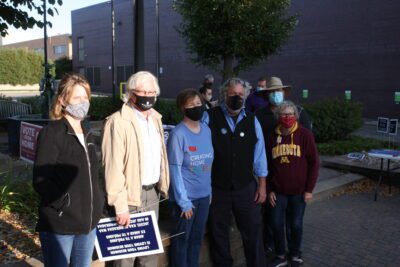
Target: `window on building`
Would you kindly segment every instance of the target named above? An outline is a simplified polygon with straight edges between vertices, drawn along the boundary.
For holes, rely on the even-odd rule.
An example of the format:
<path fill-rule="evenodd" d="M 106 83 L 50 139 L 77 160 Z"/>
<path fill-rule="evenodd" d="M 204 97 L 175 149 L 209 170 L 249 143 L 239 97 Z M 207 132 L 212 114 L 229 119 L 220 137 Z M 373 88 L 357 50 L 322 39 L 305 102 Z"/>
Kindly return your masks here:
<path fill-rule="evenodd" d="M 53 51 L 55 55 L 65 55 L 67 51 L 67 49 L 66 45 L 57 45 L 53 46 Z"/>
<path fill-rule="evenodd" d="M 84 38 L 82 37 L 78 37 L 78 60 L 80 61 L 84 61 L 85 57 L 85 51 L 84 42 Z"/>
<path fill-rule="evenodd" d="M 84 75 L 82 76 L 86 76 L 85 68 L 83 67 L 79 67 L 78 70 L 79 74 Z"/>
<path fill-rule="evenodd" d="M 100 74 L 100 68 L 98 67 L 87 67 L 86 70 L 86 77 L 90 85 L 95 86 L 99 86 L 100 84 L 101 75 Z"/>
<path fill-rule="evenodd" d="M 44 48 L 34 48 L 34 52 L 40 54 L 44 54 Z"/>
<path fill-rule="evenodd" d="M 131 65 L 123 65 L 121 66 L 117 66 L 117 85 L 118 87 L 121 82 L 126 82 L 133 73 L 133 66 Z"/>

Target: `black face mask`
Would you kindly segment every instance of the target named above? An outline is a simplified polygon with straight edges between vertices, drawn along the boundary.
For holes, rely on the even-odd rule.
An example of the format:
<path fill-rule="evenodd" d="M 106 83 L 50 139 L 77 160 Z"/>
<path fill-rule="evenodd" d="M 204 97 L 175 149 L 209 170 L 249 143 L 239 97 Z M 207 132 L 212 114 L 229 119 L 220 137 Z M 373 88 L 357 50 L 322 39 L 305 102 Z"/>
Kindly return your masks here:
<path fill-rule="evenodd" d="M 204 114 L 205 109 L 204 105 L 200 105 L 202 106 L 191 107 L 193 108 L 188 108 L 184 109 L 184 112 L 185 116 L 194 121 L 199 121 L 203 116 L 203 112 Z"/>
<path fill-rule="evenodd" d="M 232 110 L 235 111 L 241 109 L 243 106 L 243 98 L 238 95 L 233 95 L 235 96 L 228 96 L 226 102 L 227 106 Z"/>
<path fill-rule="evenodd" d="M 140 110 L 145 111 L 146 111 L 152 108 L 153 107 L 156 100 L 156 97 L 154 96 L 139 96 L 135 94 L 136 99 L 135 104 Z"/>

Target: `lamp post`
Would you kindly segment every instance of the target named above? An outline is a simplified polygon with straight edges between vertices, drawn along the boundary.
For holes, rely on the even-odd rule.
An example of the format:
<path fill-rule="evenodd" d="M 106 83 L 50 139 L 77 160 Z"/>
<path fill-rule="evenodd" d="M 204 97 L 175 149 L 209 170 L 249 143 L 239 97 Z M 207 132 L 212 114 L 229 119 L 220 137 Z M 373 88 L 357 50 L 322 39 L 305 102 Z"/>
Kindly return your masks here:
<path fill-rule="evenodd" d="M 116 85 L 115 78 L 115 51 L 115 21 L 114 4 L 114 0 L 111 0 L 111 16 L 112 44 L 111 55 L 112 59 L 111 70 L 112 90 L 112 96 L 113 102 L 115 105 L 115 97 L 116 93 L 115 86 Z"/>
<path fill-rule="evenodd" d="M 157 75 L 156 75 L 158 82 L 160 82 L 159 78 L 160 70 L 160 45 L 159 26 L 159 0 L 156 0 L 156 67 Z"/>
<path fill-rule="evenodd" d="M 134 28 L 134 35 L 133 33 L 134 39 L 134 71 L 135 73 L 144 69 L 144 0 L 133 0 L 133 12 L 134 22 L 133 20 Z"/>
<path fill-rule="evenodd" d="M 43 0 L 43 10 L 44 32 L 44 76 L 41 82 L 42 90 L 43 101 L 42 106 L 42 116 L 47 119 L 49 116 L 49 112 L 51 105 L 52 100 L 54 93 L 52 89 L 52 77 L 50 71 L 51 67 L 53 67 L 48 64 L 47 47 L 47 16 L 46 1 L 48 0 Z"/>

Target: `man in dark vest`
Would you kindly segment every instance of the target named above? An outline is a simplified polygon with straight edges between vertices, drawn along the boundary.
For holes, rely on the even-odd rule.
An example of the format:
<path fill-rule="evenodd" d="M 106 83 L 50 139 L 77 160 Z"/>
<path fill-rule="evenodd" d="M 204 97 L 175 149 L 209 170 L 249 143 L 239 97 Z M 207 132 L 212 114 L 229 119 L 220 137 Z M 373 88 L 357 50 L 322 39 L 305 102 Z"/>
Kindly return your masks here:
<path fill-rule="evenodd" d="M 205 114 L 203 119 L 210 127 L 212 134 L 212 141 L 214 149 L 214 161 L 212 167 L 212 202 L 210 207 L 209 220 L 211 238 L 210 242 L 213 261 L 215 266 L 232 266 L 233 262 L 230 250 L 229 234 L 231 227 L 231 212 L 235 216 L 235 220 L 242 237 L 247 266 L 252 267 L 265 267 L 265 259 L 262 238 L 261 217 L 260 213 L 261 205 L 266 199 L 266 188 L 267 162 L 263 135 L 261 127 L 257 119 L 254 115 L 244 112 L 244 102 L 248 92 L 244 81 L 238 78 L 230 78 L 222 85 L 220 94 L 221 100 L 221 105 L 211 109 Z"/>

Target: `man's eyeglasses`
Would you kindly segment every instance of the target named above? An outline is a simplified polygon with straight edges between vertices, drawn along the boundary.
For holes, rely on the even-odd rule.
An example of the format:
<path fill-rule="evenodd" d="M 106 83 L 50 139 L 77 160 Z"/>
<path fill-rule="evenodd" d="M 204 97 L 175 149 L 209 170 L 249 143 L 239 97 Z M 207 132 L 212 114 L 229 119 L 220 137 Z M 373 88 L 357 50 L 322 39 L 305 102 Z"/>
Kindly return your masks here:
<path fill-rule="evenodd" d="M 155 91 L 150 91 L 138 90 L 134 90 L 134 92 L 142 95 L 149 96 L 154 96 L 158 93 Z"/>

